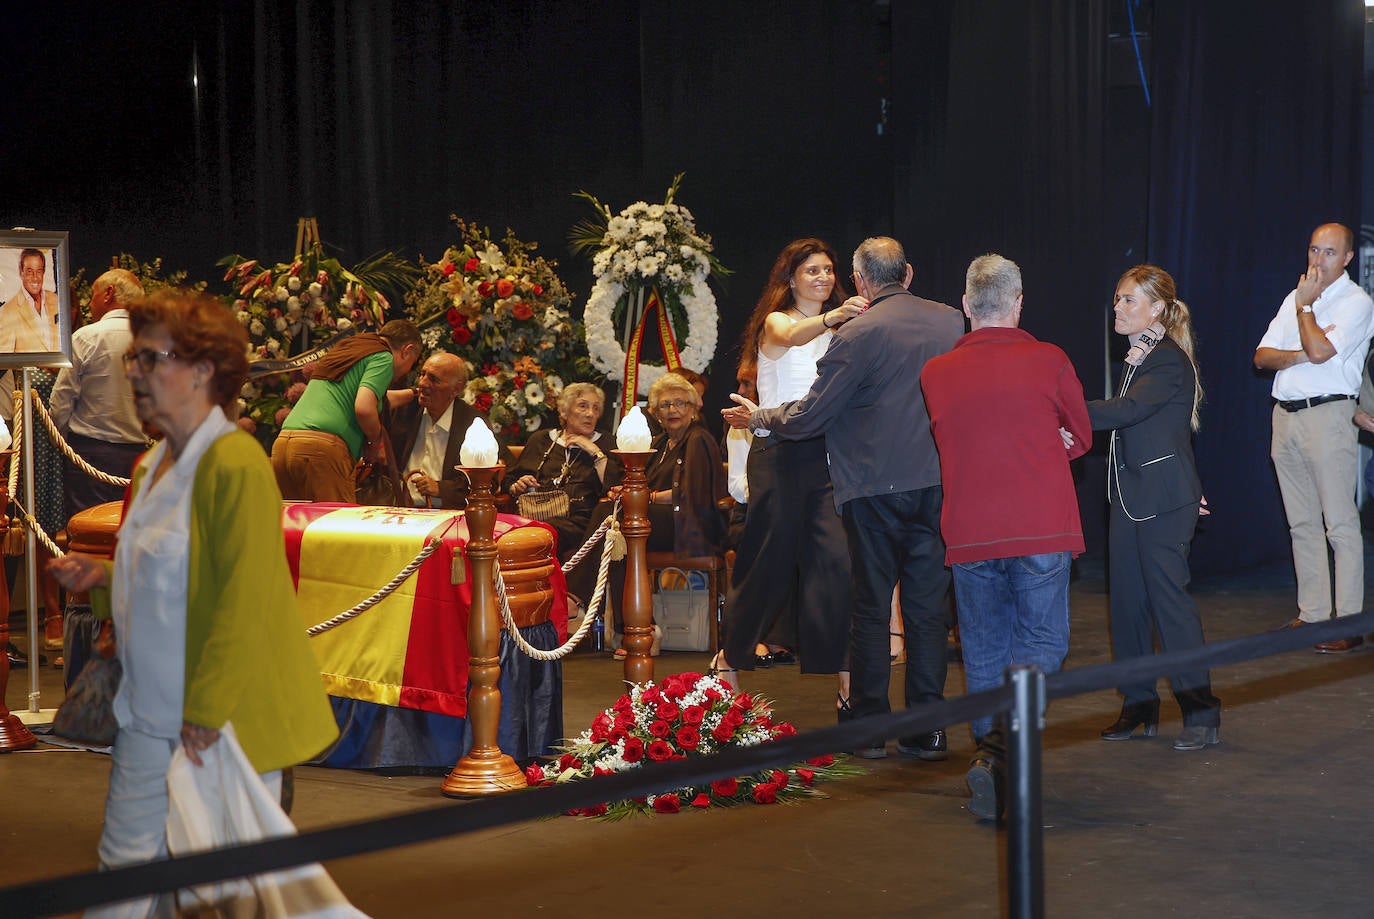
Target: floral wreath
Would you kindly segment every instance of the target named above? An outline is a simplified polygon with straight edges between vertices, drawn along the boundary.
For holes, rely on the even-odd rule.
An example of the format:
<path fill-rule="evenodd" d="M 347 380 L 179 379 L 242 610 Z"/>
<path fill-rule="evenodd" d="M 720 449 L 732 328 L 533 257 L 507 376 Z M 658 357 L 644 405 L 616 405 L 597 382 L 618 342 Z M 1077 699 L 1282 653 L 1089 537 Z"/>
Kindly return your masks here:
<path fill-rule="evenodd" d="M 717 343 L 718 309 L 707 279 L 713 274 L 721 277 L 729 273 L 714 256 L 710 238 L 697 232 L 692 212 L 673 201 L 681 180 L 681 174 L 675 177 L 662 204 L 633 203 L 615 215 L 589 192 L 578 193 L 596 208 L 596 218 L 581 223 L 570 233 L 575 250 L 595 251 L 593 270 L 596 280 L 586 303 L 584 318 L 589 355 L 593 365 L 611 379 L 625 382 L 627 353 L 615 329 L 617 307 L 637 299 L 642 306 L 651 290 L 658 291 L 677 340 L 683 343 L 677 354 L 683 367 L 703 373 L 712 361 Z M 663 365 L 640 363 L 636 388 L 641 394 L 668 369 Z"/>

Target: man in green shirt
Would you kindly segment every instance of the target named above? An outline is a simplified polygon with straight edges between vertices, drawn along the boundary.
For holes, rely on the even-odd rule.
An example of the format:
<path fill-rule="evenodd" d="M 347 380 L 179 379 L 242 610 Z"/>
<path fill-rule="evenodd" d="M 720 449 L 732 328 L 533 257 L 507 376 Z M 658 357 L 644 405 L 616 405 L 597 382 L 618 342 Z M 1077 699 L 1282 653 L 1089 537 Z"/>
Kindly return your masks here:
<path fill-rule="evenodd" d="M 420 354 L 421 346 L 418 328 L 408 320 L 391 320 L 377 332 L 354 335 L 333 347 L 315 364 L 312 377 L 302 397 L 290 412 L 272 449 L 272 465 L 284 499 L 354 503 L 355 499 L 355 467 L 359 457 L 370 464 L 383 464 L 388 454 L 379 409 L 389 387 L 409 374 Z"/>

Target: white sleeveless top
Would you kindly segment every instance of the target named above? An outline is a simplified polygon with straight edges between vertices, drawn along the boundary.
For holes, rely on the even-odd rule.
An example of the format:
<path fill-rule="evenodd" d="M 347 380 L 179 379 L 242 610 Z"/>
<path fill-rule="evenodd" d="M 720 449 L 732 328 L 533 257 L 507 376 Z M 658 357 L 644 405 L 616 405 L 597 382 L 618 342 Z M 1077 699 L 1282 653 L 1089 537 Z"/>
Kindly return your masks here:
<path fill-rule="evenodd" d="M 771 408 L 805 397 L 816 377 L 816 363 L 828 348 L 833 337 L 833 331 L 825 331 L 808 343 L 787 348 L 778 360 L 769 359 L 760 348 L 757 357 L 757 388 L 760 408 Z M 798 321 L 789 316 L 794 325 Z"/>

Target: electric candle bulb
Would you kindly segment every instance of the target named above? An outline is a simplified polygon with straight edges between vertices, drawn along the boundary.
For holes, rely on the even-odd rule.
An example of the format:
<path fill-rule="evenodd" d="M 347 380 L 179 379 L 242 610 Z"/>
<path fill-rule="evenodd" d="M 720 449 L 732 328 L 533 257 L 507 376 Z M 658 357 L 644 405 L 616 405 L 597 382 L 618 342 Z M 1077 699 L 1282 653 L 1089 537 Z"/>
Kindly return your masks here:
<path fill-rule="evenodd" d="M 460 458 L 463 465 L 475 468 L 489 468 L 498 465 L 498 445 L 487 423 L 482 418 L 476 418 L 467 431 L 460 450 Z"/>
<path fill-rule="evenodd" d="M 621 422 L 616 433 L 617 443 L 621 449 L 630 452 L 649 452 L 651 448 L 651 437 L 649 427 L 640 407 L 635 405 L 626 415 Z"/>

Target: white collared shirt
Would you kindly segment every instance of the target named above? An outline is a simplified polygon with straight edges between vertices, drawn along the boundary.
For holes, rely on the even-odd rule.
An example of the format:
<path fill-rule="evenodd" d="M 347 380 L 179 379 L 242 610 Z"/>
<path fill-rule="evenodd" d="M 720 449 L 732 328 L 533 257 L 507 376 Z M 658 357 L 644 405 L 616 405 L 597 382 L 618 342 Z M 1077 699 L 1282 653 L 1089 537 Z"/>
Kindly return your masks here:
<path fill-rule="evenodd" d="M 443 478 L 443 463 L 448 448 L 453 412 L 453 402 L 448 407 L 436 422 L 427 411 L 422 411 L 414 446 L 407 461 L 406 472 L 418 470 L 437 482 Z M 417 491 L 413 480 L 407 480 L 407 487 L 411 500 L 418 507 L 442 507 L 439 496 L 428 498 Z"/>
<path fill-rule="evenodd" d="M 1314 318 L 1320 328 L 1335 327 L 1326 337 L 1338 353 L 1329 360 L 1320 364 L 1304 362 L 1279 371 L 1275 375 L 1271 393 L 1276 400 L 1289 401 L 1338 394 L 1356 395 L 1360 389 L 1374 318 L 1374 300 L 1345 273 L 1326 288 L 1312 305 Z M 1302 344 L 1297 322 L 1295 290 L 1288 294 L 1257 347 L 1283 350 L 1302 350 Z"/>
<path fill-rule="evenodd" d="M 98 321 L 72 333 L 72 366 L 61 370 L 53 387 L 49 409 L 59 429 L 112 444 L 144 444 L 145 438 L 134 405 L 132 390 L 124 371 L 122 356 L 132 343 L 132 335 L 128 311 L 120 307 L 109 311 Z"/>

